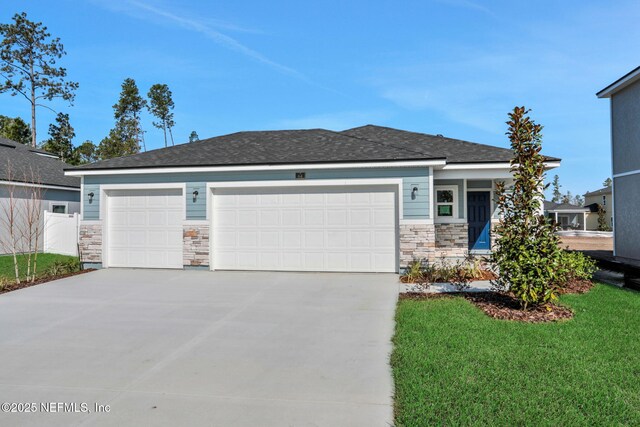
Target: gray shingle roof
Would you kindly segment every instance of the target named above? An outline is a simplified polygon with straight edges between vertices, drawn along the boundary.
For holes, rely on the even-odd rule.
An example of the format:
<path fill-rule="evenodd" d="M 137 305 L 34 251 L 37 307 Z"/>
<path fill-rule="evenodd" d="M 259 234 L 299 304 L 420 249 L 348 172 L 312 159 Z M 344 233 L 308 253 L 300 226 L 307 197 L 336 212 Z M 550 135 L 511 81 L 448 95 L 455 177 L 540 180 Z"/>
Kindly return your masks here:
<path fill-rule="evenodd" d="M 301 164 L 413 160 L 445 160 L 449 163 L 476 162 L 508 162 L 512 156 L 511 150 L 442 137 L 369 125 L 340 132 L 336 132 L 323 129 L 239 132 L 180 145 L 102 161 L 72 169 L 114 169 L 168 167 L 207 166 L 258 165 Z"/>
<path fill-rule="evenodd" d="M 610 194 L 612 193 L 612 189 L 609 185 L 609 187 L 605 187 L 594 191 L 585 193 L 584 195 L 585 197 L 590 196 L 596 196 L 606 194 Z"/>
<path fill-rule="evenodd" d="M 343 134 L 393 145 L 397 147 L 417 151 L 427 156 L 435 156 L 446 157 L 447 163 L 476 163 L 499 162 L 509 162 L 513 156 L 513 150 L 503 148 L 435 135 L 407 131 L 372 125 L 364 126 L 343 131 Z M 546 157 L 547 161 L 560 160 L 552 157 Z"/>
<path fill-rule="evenodd" d="M 557 203 L 550 201 L 544 201 L 544 210 L 547 211 L 568 211 L 566 210 L 573 211 L 577 210 L 584 211 L 588 211 L 591 209 L 588 207 L 583 207 L 568 203 Z"/>
<path fill-rule="evenodd" d="M 51 154 L 39 149 L 34 149 L 29 146 L 17 143 L 4 138 L 0 138 L 0 181 L 8 181 L 11 173 L 12 177 L 12 181 L 25 182 L 31 181 L 31 170 L 38 181 L 42 184 L 76 188 L 80 188 L 80 179 L 76 177 L 64 176 L 64 168 L 71 166 L 56 158 L 50 157 Z"/>

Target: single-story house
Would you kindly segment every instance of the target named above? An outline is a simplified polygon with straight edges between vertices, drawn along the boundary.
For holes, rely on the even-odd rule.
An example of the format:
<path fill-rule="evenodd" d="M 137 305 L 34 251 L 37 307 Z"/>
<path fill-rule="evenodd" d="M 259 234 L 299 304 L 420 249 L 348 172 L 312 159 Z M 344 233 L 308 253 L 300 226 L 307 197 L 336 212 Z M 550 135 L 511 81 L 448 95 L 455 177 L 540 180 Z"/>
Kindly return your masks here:
<path fill-rule="evenodd" d="M 605 212 L 605 220 L 608 225 L 613 228 L 612 201 L 612 187 L 608 186 L 591 192 L 584 193 L 585 206 L 590 208 L 590 212 L 595 213 L 587 216 L 587 230 L 597 230 L 599 226 L 598 221 L 598 207 L 602 206 Z"/>
<path fill-rule="evenodd" d="M 241 132 L 68 169 L 67 175 L 82 178 L 82 219 L 80 227 L 80 245 L 83 262 L 98 267 L 194 268 L 237 270 L 348 271 L 398 272 L 415 258 L 462 257 L 469 251 L 486 252 L 491 250 L 491 223 L 498 219 L 493 197 L 496 181 L 511 181 L 510 167 L 512 150 L 433 135 L 369 125 L 339 132 L 320 129 Z M 547 168 L 558 167 L 560 159 L 547 157 Z"/>
<path fill-rule="evenodd" d="M 28 200 L 37 197 L 40 207 L 39 229 L 42 233 L 44 216 L 42 212 L 46 210 L 51 212 L 72 214 L 80 211 L 80 178 L 65 175 L 64 168 L 71 166 L 64 163 L 54 154 L 9 140 L 4 138 L 0 138 L 0 254 L 10 253 L 12 244 L 9 238 L 10 196 L 12 192 L 15 201 L 14 206 L 15 218 L 14 229 L 23 234 L 28 222 L 25 217 L 25 208 L 29 204 Z M 16 248 L 24 250 L 25 239 L 16 242 Z M 38 247 L 42 249 L 42 239 L 39 237 Z"/>
<path fill-rule="evenodd" d="M 614 242 L 614 256 L 636 261 L 640 261 L 640 227 L 638 227 L 640 207 L 640 144 L 640 67 L 637 67 L 597 93 L 597 98 L 610 98 L 610 105 L 612 160 L 612 203 L 610 209 L 613 216 Z"/>
<path fill-rule="evenodd" d="M 592 210 L 588 207 L 583 207 L 568 203 L 557 203 L 550 201 L 544 201 L 544 211 L 546 216 L 552 219 L 564 230 L 588 230 L 587 225 Z"/>

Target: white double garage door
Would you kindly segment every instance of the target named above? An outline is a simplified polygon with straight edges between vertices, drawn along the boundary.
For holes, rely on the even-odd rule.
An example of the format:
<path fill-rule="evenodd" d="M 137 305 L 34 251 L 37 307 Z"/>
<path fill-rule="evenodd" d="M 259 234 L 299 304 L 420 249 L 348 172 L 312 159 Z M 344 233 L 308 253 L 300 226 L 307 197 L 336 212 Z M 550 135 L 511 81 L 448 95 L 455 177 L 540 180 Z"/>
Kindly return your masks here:
<path fill-rule="evenodd" d="M 333 187 L 289 187 L 234 189 L 215 189 L 211 200 L 211 261 L 213 269 L 226 270 L 328 271 L 347 272 L 397 272 L 397 221 L 398 202 L 397 186 Z M 120 190 L 108 192 L 107 247 L 107 265 L 112 267 L 183 268 L 183 229 L 185 201 L 181 189 L 155 190 Z"/>

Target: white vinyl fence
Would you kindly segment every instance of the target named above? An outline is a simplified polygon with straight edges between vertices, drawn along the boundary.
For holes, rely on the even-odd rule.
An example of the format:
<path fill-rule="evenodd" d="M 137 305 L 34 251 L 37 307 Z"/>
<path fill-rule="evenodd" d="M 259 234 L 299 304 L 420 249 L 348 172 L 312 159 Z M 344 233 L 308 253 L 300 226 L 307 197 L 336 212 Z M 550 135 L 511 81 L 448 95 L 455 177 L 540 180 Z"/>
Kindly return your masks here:
<path fill-rule="evenodd" d="M 74 256 L 78 256 L 79 215 L 77 213 L 71 214 L 61 214 L 44 211 L 44 218 L 43 248 L 45 253 L 54 253 Z"/>

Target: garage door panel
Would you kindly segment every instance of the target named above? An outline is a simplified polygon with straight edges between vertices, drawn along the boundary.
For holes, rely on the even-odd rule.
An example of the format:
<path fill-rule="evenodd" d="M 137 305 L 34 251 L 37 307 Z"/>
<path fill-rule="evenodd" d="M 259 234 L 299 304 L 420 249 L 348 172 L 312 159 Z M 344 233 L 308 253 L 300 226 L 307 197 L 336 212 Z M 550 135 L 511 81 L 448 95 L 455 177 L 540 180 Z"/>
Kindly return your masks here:
<path fill-rule="evenodd" d="M 244 269 L 310 271 L 396 271 L 397 245 L 396 190 L 389 188 L 309 188 L 289 188 L 226 190 L 217 191 L 213 198 L 214 220 L 212 234 L 214 267 L 218 269 Z M 247 218 L 258 218 L 257 224 Z M 243 214 L 243 220 L 236 219 Z"/>
<path fill-rule="evenodd" d="M 286 249 L 295 248 L 301 248 L 303 239 L 303 231 L 299 230 L 291 231 L 286 230 L 282 232 L 282 244 L 283 248 L 288 248 Z"/>
<path fill-rule="evenodd" d="M 269 249 L 278 250 L 280 247 L 280 235 L 282 234 L 277 231 L 259 231 L 259 247 Z"/>
<path fill-rule="evenodd" d="M 325 218 L 325 214 L 324 210 L 318 209 L 307 209 L 303 211 L 304 219 L 304 226 L 324 226 Z"/>
<path fill-rule="evenodd" d="M 107 260 L 108 266 L 115 267 L 164 268 L 182 268 L 182 243 L 183 199 L 181 190 L 177 189 L 169 190 L 126 190 L 108 191 L 107 196 L 107 204 L 108 208 L 107 221 L 108 232 L 107 237 L 108 256 Z"/>
<path fill-rule="evenodd" d="M 281 212 L 281 224 L 287 226 L 298 226 L 302 224 L 302 220 L 303 214 L 301 209 L 283 209 Z"/>
<path fill-rule="evenodd" d="M 303 246 L 307 248 L 324 248 L 324 242 L 325 230 L 308 230 L 304 232 L 304 241 Z"/>
<path fill-rule="evenodd" d="M 364 226 L 368 227 L 372 224 L 371 217 L 371 211 L 368 209 L 352 209 L 349 213 L 349 224 L 355 227 L 360 226 Z"/>
<path fill-rule="evenodd" d="M 348 214 L 346 209 L 327 209 L 326 225 L 330 227 L 335 226 L 347 226 L 347 220 Z"/>
<path fill-rule="evenodd" d="M 279 210 L 275 209 L 261 209 L 259 212 L 260 226 L 267 227 L 272 226 L 276 226 L 280 225 L 280 214 Z"/>
<path fill-rule="evenodd" d="M 327 249 L 343 249 L 348 247 L 348 230 L 341 230 L 337 231 L 327 231 L 326 235 Z"/>
<path fill-rule="evenodd" d="M 395 213 L 393 209 L 387 209 L 381 208 L 373 211 L 374 225 L 379 225 L 383 226 L 389 224 L 395 217 Z"/>
<path fill-rule="evenodd" d="M 256 229 L 251 231 L 242 231 L 238 232 L 237 237 L 238 237 L 237 244 L 239 248 L 248 249 L 256 249 L 258 246 L 258 233 Z"/>

